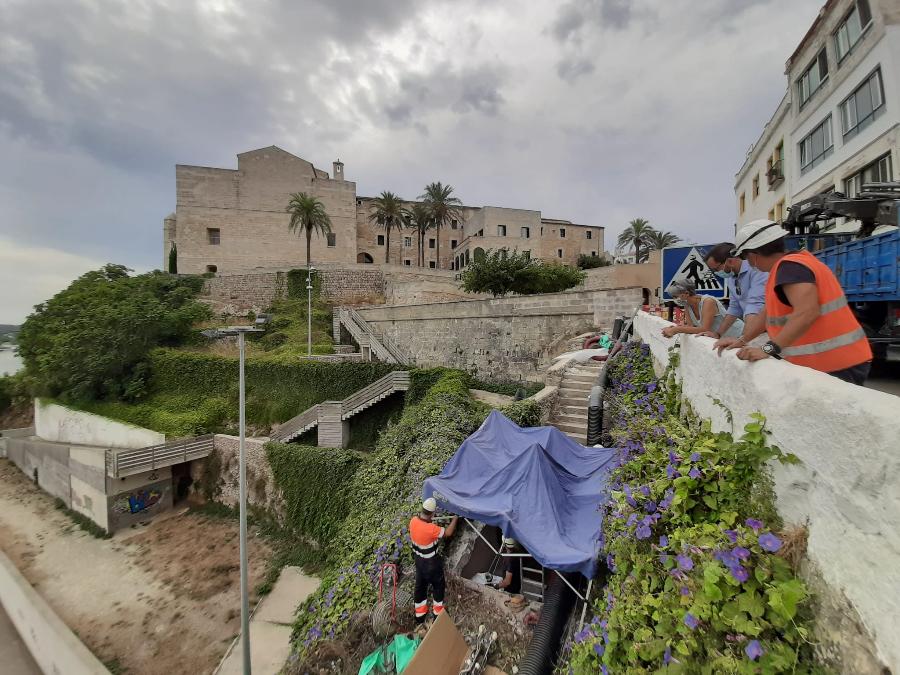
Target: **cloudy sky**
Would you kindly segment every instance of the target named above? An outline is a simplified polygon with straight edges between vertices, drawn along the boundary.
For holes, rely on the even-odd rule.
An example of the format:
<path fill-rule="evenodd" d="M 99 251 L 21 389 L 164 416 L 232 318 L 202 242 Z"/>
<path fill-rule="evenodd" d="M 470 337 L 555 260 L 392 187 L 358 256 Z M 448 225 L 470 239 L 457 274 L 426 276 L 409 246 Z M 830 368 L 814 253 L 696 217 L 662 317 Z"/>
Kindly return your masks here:
<path fill-rule="evenodd" d="M 569 0 L 198 0 L 0 0 L 0 323 L 14 323 L 80 273 L 112 260 L 142 271 L 162 265 L 162 218 L 175 208 L 174 165 L 180 163 L 235 168 L 237 152 L 276 144 L 330 171 L 334 158 L 344 160 L 346 176 L 367 196 L 388 188 L 411 199 L 427 181 L 451 183 L 466 203 L 541 209 L 545 215 L 605 226 L 608 250 L 628 219 L 642 217 L 689 240 L 703 242 L 727 238 L 734 221 L 733 176 L 784 92 L 783 64 L 813 20 L 822 0 Z"/>

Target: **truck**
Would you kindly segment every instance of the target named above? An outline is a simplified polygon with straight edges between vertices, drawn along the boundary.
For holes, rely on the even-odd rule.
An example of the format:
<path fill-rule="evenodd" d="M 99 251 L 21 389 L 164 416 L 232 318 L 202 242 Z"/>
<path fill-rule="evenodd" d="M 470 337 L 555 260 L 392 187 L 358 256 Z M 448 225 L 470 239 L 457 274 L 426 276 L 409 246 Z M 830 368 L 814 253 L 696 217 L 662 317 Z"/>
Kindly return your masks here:
<path fill-rule="evenodd" d="M 900 362 L 900 182 L 864 184 L 858 196 L 849 197 L 839 192 L 820 194 L 792 206 L 782 224 L 789 233 L 786 237 L 787 250 L 806 249 L 823 261 L 835 274 L 840 282 L 850 305 L 868 337 L 876 359 Z M 859 221 L 860 225 L 857 232 L 824 232 L 819 224 L 836 218 L 845 218 Z"/>

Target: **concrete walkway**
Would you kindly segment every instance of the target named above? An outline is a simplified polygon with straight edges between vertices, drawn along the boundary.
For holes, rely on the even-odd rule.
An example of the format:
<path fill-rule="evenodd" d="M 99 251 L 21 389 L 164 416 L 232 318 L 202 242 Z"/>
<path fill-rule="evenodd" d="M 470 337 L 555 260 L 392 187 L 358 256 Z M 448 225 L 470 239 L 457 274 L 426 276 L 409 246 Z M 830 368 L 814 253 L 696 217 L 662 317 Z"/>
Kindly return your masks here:
<path fill-rule="evenodd" d="M 260 603 L 251 618 L 250 627 L 251 649 L 251 664 L 254 675 L 277 675 L 283 667 L 290 653 L 290 640 L 296 607 L 319 588 L 320 583 L 319 579 L 305 575 L 300 567 L 285 567 L 273 589 Z M 217 672 L 218 675 L 240 675 L 242 671 L 242 647 L 239 639 L 235 640 Z"/>
<path fill-rule="evenodd" d="M 0 604 L 0 662 L 4 675 L 40 675 L 41 671 L 32 658 L 27 648 L 21 639 L 14 626 Z"/>

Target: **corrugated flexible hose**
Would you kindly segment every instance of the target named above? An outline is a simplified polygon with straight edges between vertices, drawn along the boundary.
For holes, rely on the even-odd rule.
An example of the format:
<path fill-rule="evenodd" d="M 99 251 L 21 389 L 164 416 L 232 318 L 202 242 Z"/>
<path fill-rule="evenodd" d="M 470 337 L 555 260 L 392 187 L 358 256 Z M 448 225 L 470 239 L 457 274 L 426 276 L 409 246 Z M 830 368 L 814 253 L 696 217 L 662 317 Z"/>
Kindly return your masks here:
<path fill-rule="evenodd" d="M 553 573 L 544 597 L 544 601 L 540 616 L 527 651 L 519 666 L 518 675 L 548 675 L 552 672 L 559 649 L 562 635 L 576 600 L 575 592 L 554 573 Z M 565 576 L 571 583 L 576 583 L 577 575 L 571 574 Z"/>

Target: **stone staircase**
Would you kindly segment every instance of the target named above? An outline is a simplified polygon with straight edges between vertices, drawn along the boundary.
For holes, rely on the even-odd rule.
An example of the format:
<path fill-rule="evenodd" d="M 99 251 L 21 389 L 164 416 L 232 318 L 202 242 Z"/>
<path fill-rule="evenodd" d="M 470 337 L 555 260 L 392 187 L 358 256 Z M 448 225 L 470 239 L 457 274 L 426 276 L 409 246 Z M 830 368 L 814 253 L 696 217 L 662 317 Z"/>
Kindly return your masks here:
<path fill-rule="evenodd" d="M 565 371 L 560 385 L 558 398 L 549 423 L 556 427 L 578 443 L 585 444 L 587 440 L 588 404 L 591 388 L 597 384 L 599 373 L 603 365 L 601 362 L 590 361 L 574 365 Z"/>
<path fill-rule="evenodd" d="M 401 364 L 409 363 L 409 359 L 405 353 L 385 335 L 377 331 L 351 307 L 335 307 L 333 311 L 333 330 L 335 343 L 339 344 L 341 340 L 341 325 L 345 328 L 358 345 L 365 361 L 370 361 L 373 357 L 383 362 Z"/>

